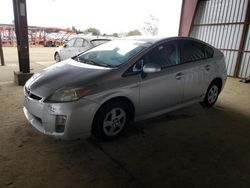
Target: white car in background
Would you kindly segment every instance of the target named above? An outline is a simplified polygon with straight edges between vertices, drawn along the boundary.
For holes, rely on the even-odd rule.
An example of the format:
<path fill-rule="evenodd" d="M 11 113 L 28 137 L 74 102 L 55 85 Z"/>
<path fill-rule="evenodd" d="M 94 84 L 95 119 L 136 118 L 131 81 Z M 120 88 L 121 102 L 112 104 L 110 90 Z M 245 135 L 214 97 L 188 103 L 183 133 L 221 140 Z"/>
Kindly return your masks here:
<path fill-rule="evenodd" d="M 92 38 L 78 37 L 74 37 L 67 41 L 64 45 L 59 47 L 55 50 L 54 59 L 57 62 L 63 61 L 64 60 L 77 55 L 82 52 L 92 48 L 99 45 L 107 42 L 111 40 L 110 39 L 104 38 Z"/>

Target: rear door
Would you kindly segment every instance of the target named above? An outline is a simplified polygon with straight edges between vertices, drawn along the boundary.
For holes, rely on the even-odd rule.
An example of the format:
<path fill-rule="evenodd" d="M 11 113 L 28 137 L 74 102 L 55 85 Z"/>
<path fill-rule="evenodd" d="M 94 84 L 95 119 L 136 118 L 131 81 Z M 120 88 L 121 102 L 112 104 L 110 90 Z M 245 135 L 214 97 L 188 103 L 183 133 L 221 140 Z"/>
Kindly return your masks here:
<path fill-rule="evenodd" d="M 74 56 L 90 48 L 90 45 L 88 41 L 83 38 L 77 38 L 74 44 L 74 52 L 72 53 L 73 55 L 71 56 Z"/>
<path fill-rule="evenodd" d="M 210 81 L 211 74 L 215 68 L 211 62 L 212 53 L 210 47 L 209 47 L 204 44 L 197 41 L 189 40 L 181 40 L 179 44 L 180 45 L 181 53 L 181 64 L 183 71 L 184 91 L 183 102 L 186 102 L 191 101 L 197 99 L 201 97 L 205 94 Z M 210 49 L 210 54 L 209 52 Z"/>

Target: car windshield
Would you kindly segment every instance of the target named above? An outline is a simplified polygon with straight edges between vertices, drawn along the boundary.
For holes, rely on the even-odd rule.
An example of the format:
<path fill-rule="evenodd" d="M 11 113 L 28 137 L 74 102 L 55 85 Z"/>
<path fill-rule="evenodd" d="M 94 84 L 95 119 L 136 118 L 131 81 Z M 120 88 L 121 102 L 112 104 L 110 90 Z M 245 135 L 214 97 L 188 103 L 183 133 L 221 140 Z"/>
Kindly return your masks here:
<path fill-rule="evenodd" d="M 120 65 L 126 62 L 127 61 L 139 52 L 150 45 L 150 43 L 142 41 L 132 40 L 114 40 L 116 41 L 111 41 L 91 49 L 81 54 L 75 58 L 75 60 L 80 62 L 98 65 L 100 66 L 115 67 Z"/>

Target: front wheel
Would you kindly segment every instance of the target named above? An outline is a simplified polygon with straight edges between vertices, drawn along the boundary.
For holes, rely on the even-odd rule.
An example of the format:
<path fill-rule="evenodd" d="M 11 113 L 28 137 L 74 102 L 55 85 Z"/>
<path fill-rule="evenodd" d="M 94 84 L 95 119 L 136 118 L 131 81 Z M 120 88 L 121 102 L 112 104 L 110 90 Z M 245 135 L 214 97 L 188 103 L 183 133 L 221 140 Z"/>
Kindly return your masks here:
<path fill-rule="evenodd" d="M 60 56 L 58 52 L 56 52 L 54 57 L 56 62 L 60 62 L 61 60 L 60 61 Z"/>
<path fill-rule="evenodd" d="M 97 113 L 93 123 L 92 132 L 95 137 L 105 140 L 111 140 L 115 138 L 120 135 L 130 121 L 131 117 L 129 113 L 129 107 L 126 103 L 119 101 L 114 101 L 106 104 L 100 108 Z"/>
<path fill-rule="evenodd" d="M 46 46 L 47 47 L 52 47 L 53 45 L 52 46 L 52 41 L 47 41 Z"/>
<path fill-rule="evenodd" d="M 218 84 L 214 83 L 212 83 L 209 87 L 205 96 L 205 98 L 202 104 L 207 107 L 212 107 L 216 102 L 218 98 L 220 92 L 220 88 L 219 88 Z"/>

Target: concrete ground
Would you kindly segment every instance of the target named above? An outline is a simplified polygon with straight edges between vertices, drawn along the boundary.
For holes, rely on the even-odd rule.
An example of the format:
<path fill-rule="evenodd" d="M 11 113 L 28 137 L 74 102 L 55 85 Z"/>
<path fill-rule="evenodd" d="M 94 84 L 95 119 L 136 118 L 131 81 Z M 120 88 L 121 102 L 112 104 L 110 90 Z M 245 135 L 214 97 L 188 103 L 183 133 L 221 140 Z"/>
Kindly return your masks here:
<path fill-rule="evenodd" d="M 228 188 L 232 187 L 237 188 L 250 187 L 250 85 L 242 83 L 237 79 L 228 78 L 226 85 L 215 106 L 209 109 L 202 107 L 198 104 L 149 120 L 138 123 L 131 127 L 118 139 L 112 142 L 101 142 L 93 138 L 71 141 L 61 141 L 55 140 L 39 133 L 26 121 L 22 111 L 23 87 L 13 84 L 13 70 L 18 70 L 15 48 L 4 48 L 6 67 L 0 67 L 0 180 L 0 187 L 14 187 L 18 188 L 37 187 L 69 188 L 88 187 L 94 188 L 141 187 L 149 188 L 153 187 L 188 188 L 192 187 L 205 188 Z M 53 63 L 53 48 L 30 48 L 31 66 L 35 72 Z"/>

